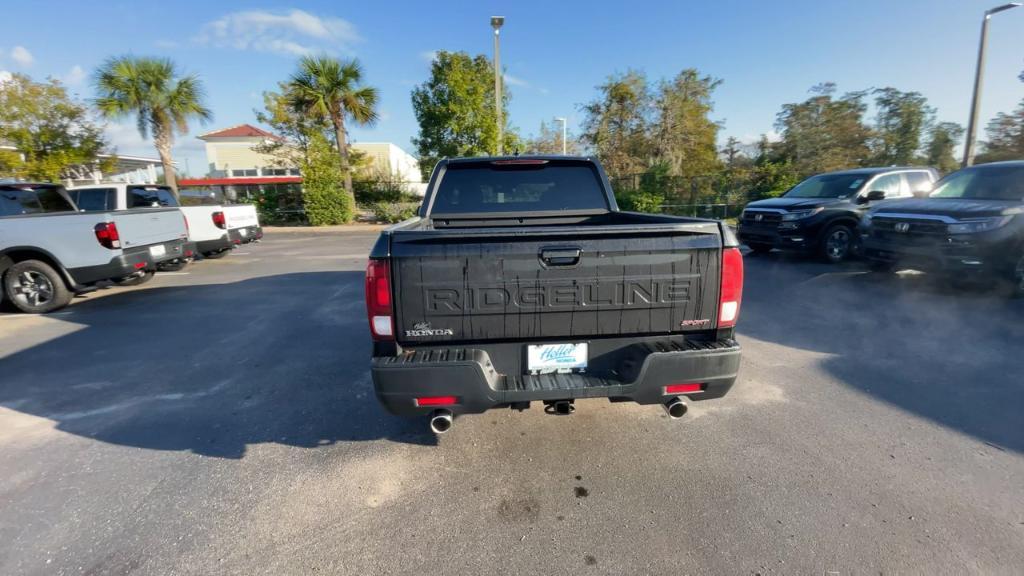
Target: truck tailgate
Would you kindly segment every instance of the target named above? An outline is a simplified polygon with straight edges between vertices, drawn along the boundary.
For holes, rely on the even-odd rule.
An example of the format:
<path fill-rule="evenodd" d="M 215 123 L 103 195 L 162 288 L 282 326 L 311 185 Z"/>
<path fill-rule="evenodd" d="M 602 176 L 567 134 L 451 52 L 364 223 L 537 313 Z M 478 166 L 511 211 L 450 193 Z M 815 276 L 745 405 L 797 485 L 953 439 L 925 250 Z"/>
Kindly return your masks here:
<path fill-rule="evenodd" d="M 126 248 L 153 244 L 171 241 L 187 237 L 184 218 L 179 208 L 142 208 L 130 210 L 111 212 L 112 218 L 116 224 L 122 244 Z"/>
<path fill-rule="evenodd" d="M 672 230 L 634 226 L 558 230 L 531 228 L 477 230 L 477 234 L 453 234 L 443 230 L 394 233 L 390 247 L 395 287 L 397 340 L 406 343 L 468 340 L 477 341 L 542 338 L 571 338 L 678 333 L 710 329 L 716 326 L 722 240 L 716 229 L 705 223 Z"/>
<path fill-rule="evenodd" d="M 241 205 L 225 205 L 222 209 L 225 215 L 226 222 L 228 229 L 242 228 L 259 225 L 257 211 L 254 205 L 245 204 Z"/>

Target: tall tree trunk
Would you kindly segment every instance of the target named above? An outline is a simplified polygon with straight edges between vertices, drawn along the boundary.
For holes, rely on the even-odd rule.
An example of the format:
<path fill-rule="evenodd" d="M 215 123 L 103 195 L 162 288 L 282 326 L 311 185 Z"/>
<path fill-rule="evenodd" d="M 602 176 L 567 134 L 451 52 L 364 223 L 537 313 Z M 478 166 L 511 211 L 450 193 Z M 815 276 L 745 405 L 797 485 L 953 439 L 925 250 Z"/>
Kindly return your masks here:
<path fill-rule="evenodd" d="M 352 181 L 351 171 L 349 163 L 349 155 L 347 147 L 347 141 L 343 114 L 338 114 L 333 119 L 340 159 L 344 177 L 345 191 L 350 198 L 354 208 L 355 202 Z"/>
<path fill-rule="evenodd" d="M 176 178 L 176 173 L 174 168 L 171 150 L 173 143 L 169 128 L 154 128 L 154 142 L 162 163 L 164 174 L 165 183 L 170 186 L 176 199 L 180 200 L 178 196 L 178 188 Z"/>

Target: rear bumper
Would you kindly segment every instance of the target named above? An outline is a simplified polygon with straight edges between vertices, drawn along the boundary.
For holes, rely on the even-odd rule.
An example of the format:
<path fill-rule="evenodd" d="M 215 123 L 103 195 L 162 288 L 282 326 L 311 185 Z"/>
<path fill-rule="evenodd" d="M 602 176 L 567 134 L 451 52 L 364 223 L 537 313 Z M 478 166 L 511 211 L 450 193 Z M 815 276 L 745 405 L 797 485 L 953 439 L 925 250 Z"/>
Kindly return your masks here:
<path fill-rule="evenodd" d="M 173 241 L 150 245 L 133 247 L 124 249 L 121 255 L 113 257 L 107 264 L 67 269 L 68 273 L 78 289 L 87 289 L 91 285 L 101 281 L 119 279 L 136 273 L 142 270 L 156 270 L 157 265 L 162 262 L 184 258 L 188 243 L 181 239 Z M 153 256 L 151 248 L 162 245 L 164 249 L 164 255 L 157 257 Z"/>
<path fill-rule="evenodd" d="M 257 225 L 255 226 L 251 226 L 231 229 L 227 232 L 231 243 L 235 245 L 241 244 L 245 244 L 262 239 L 263 235 L 262 228 Z"/>
<path fill-rule="evenodd" d="M 738 373 L 741 351 L 737 342 L 731 339 L 715 341 L 680 341 L 647 342 L 635 345 L 622 353 L 623 373 L 635 374 L 622 380 L 594 375 L 569 374 L 531 375 L 504 375 L 497 372 L 487 351 L 475 348 L 453 348 L 408 352 L 396 357 L 373 357 L 371 371 L 378 399 L 390 413 L 411 416 L 429 414 L 435 407 L 417 405 L 417 397 L 456 396 L 456 403 L 446 408 L 457 414 L 478 413 L 516 403 L 593 398 L 608 398 L 613 401 L 630 401 L 642 404 L 660 404 L 675 396 L 685 396 L 694 401 L 723 397 L 733 385 Z M 665 394 L 665 386 L 681 383 L 701 383 L 702 391 L 683 394 Z"/>
<path fill-rule="evenodd" d="M 218 239 L 200 241 L 196 242 L 196 251 L 203 254 L 214 252 L 218 252 L 232 248 L 232 243 L 227 233 L 226 233 Z"/>

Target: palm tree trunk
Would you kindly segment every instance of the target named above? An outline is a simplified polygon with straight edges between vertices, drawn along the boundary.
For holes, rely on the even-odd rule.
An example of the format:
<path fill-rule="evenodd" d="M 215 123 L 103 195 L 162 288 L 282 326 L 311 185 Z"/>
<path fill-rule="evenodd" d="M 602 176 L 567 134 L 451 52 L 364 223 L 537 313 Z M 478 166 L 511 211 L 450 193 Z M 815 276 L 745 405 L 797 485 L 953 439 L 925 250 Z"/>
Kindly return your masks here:
<path fill-rule="evenodd" d="M 154 131 L 154 142 L 162 163 L 164 175 L 165 183 L 170 186 L 176 199 L 178 199 L 178 190 L 176 178 L 176 173 L 174 168 L 171 150 L 172 146 L 172 141 L 169 128 L 156 128 Z"/>
<path fill-rule="evenodd" d="M 340 159 L 343 172 L 345 187 L 345 191 L 352 201 L 354 207 L 354 196 L 351 172 L 349 162 L 349 156 L 343 115 L 336 115 L 333 119 Z"/>

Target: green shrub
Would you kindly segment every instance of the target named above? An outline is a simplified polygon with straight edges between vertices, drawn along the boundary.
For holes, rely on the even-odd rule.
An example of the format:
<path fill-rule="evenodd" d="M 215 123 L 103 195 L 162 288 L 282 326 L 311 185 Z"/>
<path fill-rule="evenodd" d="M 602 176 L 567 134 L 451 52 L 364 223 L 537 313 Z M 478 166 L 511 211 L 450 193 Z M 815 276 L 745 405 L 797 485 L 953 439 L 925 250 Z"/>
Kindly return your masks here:
<path fill-rule="evenodd" d="M 416 215 L 419 203 L 395 203 L 379 202 L 372 205 L 372 210 L 376 221 L 390 223 L 395 223 L 403 221 Z"/>
<path fill-rule="evenodd" d="M 355 207 L 351 197 L 345 192 L 343 176 L 333 149 L 324 137 L 317 135 L 310 140 L 307 159 L 303 167 L 303 201 L 306 217 L 310 225 L 315 226 L 342 224 L 350 222 L 354 218 Z"/>

